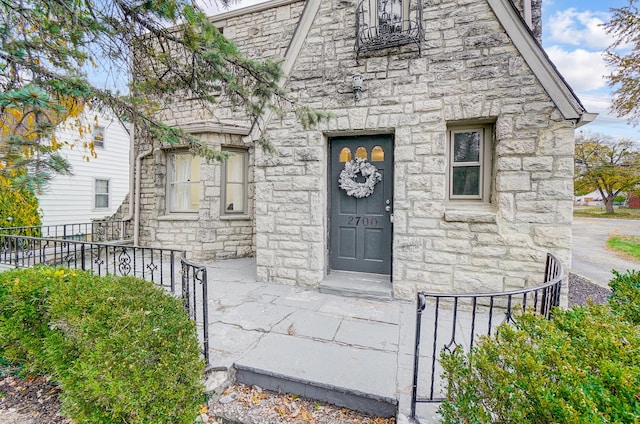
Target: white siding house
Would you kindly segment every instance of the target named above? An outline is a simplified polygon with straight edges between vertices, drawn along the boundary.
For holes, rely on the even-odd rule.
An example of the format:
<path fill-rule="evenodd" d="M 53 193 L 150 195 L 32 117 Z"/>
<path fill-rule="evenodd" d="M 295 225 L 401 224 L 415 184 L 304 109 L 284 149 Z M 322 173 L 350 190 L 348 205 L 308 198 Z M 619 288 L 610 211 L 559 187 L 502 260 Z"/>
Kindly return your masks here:
<path fill-rule="evenodd" d="M 88 114 L 94 128 L 93 134 L 87 134 L 81 139 L 77 130 L 67 128 L 59 130 L 56 136 L 59 141 L 70 140 L 77 146 L 73 148 L 65 147 L 63 154 L 72 165 L 73 176 L 58 175 L 52 180 L 42 194 L 38 196 L 42 213 L 42 225 L 54 225 L 89 222 L 93 219 L 107 217 L 114 214 L 123 201 L 129 190 L 129 162 L 130 140 L 128 132 L 117 117 L 104 113 L 84 112 Z M 90 142 L 94 140 L 97 157 L 86 160 L 87 151 L 82 148 L 83 142 Z M 97 120 L 93 122 L 94 114 Z"/>

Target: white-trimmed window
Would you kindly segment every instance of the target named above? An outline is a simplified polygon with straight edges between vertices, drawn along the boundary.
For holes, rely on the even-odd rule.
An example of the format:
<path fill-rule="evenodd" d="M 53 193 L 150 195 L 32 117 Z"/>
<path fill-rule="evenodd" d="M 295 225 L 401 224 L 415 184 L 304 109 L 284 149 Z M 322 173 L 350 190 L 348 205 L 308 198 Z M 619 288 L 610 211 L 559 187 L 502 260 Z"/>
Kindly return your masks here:
<path fill-rule="evenodd" d="M 109 208 L 110 200 L 110 183 L 109 179 L 99 179 L 97 177 L 94 181 L 94 209 L 105 209 Z"/>
<path fill-rule="evenodd" d="M 492 135 L 491 126 L 484 125 L 469 127 L 453 127 L 449 129 L 449 200 L 471 200 L 488 202 L 490 197 L 491 175 L 491 145 Z"/>
<path fill-rule="evenodd" d="M 198 212 L 200 201 L 200 179 L 201 157 L 188 152 L 173 152 L 169 154 L 168 167 L 168 177 L 167 198 L 168 212 L 176 213 L 187 212 Z"/>
<path fill-rule="evenodd" d="M 228 158 L 222 163 L 222 211 L 222 215 L 243 215 L 248 213 L 248 153 L 247 149 L 229 148 L 221 149 L 229 154 Z"/>
<path fill-rule="evenodd" d="M 104 148 L 105 144 L 105 138 L 106 132 L 105 127 L 97 125 L 93 127 L 92 134 L 94 148 L 98 147 L 100 148 Z"/>

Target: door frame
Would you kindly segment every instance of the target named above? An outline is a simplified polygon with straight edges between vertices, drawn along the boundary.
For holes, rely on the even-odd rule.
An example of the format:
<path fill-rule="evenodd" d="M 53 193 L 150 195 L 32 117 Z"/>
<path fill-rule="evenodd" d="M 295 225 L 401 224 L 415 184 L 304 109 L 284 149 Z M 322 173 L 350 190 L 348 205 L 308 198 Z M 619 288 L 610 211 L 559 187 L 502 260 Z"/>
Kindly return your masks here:
<path fill-rule="evenodd" d="M 341 271 L 332 269 L 332 258 L 331 245 L 332 239 L 331 235 L 332 225 L 332 216 L 331 212 L 332 206 L 332 192 L 333 188 L 332 179 L 332 163 L 331 159 L 332 143 L 335 140 L 349 138 L 355 139 L 366 138 L 389 137 L 392 151 L 392 157 L 391 166 L 393 173 L 391 193 L 392 217 L 395 201 L 395 133 L 391 131 L 354 132 L 325 134 L 327 142 L 327 189 L 325 194 L 327 202 L 326 220 L 327 224 L 326 233 L 326 255 L 325 259 L 326 269 L 325 268 L 326 275 L 330 274 L 334 271 Z M 393 282 L 394 257 L 393 253 L 394 239 L 394 223 L 391 219 L 390 228 L 390 233 L 389 258 L 390 262 L 389 271 L 389 281 Z M 349 272 L 359 273 L 359 271 L 344 271 Z M 385 274 L 375 274 L 378 275 L 387 275 Z"/>

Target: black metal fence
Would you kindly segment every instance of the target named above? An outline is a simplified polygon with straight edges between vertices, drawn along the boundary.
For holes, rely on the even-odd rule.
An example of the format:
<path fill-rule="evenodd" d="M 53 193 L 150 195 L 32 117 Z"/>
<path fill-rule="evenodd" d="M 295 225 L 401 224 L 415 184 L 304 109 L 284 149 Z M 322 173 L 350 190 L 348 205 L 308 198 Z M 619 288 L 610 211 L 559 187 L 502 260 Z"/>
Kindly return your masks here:
<path fill-rule="evenodd" d="M 190 316 L 196 323 L 199 338 L 207 366 L 209 365 L 209 347 L 207 297 L 207 275 L 205 267 L 187 261 L 183 250 L 179 250 L 131 246 L 117 243 L 101 243 L 63 239 L 32 237 L 0 233 L 0 264 L 13 267 L 31 267 L 38 265 L 60 266 L 91 271 L 97 275 L 133 276 L 144 279 L 164 288 L 177 297 L 183 298 L 185 308 Z"/>
<path fill-rule="evenodd" d="M 20 236 L 26 236 L 92 242 L 103 242 L 123 240 L 129 240 L 132 236 L 132 230 L 130 221 L 98 220 L 86 223 L 79 223 L 43 226 L 10 227 L 0 228 L 0 234 L 6 234 Z"/>
<path fill-rule="evenodd" d="M 442 351 L 451 352 L 458 349 L 471 350 L 477 337 L 484 334 L 491 335 L 499 325 L 505 322 L 514 322 L 514 311 L 521 310 L 537 313 L 550 319 L 554 307 L 559 306 L 563 270 L 561 265 L 555 256 L 548 254 L 545 266 L 545 281 L 543 285 L 510 292 L 479 294 L 466 294 L 418 293 L 414 358 L 414 370 L 412 391 L 411 418 L 416 420 L 416 403 L 428 403 L 441 402 L 443 398 L 443 387 L 440 378 L 441 370 L 439 358 Z M 429 346 L 430 350 L 421 357 L 420 344 Z M 420 368 L 422 359 L 427 362 L 427 367 Z M 423 332 L 423 319 L 427 323 Z"/>

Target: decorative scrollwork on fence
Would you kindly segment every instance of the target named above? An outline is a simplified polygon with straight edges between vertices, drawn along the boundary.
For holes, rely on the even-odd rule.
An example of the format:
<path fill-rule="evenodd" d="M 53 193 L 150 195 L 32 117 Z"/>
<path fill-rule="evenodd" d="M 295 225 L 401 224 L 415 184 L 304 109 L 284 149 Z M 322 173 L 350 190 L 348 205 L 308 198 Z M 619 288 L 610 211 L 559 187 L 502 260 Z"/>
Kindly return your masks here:
<path fill-rule="evenodd" d="M 118 256 L 118 269 L 121 275 L 125 276 L 129 275 L 132 269 L 131 264 L 132 260 L 127 248 L 126 247 L 122 247 L 120 252 Z"/>

